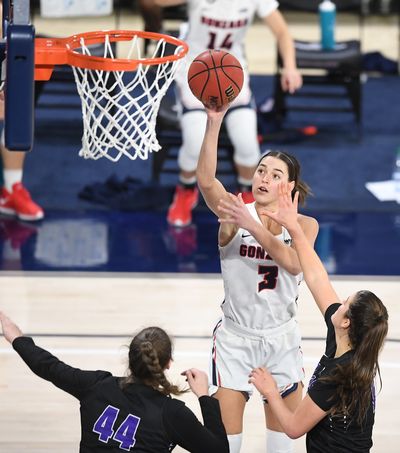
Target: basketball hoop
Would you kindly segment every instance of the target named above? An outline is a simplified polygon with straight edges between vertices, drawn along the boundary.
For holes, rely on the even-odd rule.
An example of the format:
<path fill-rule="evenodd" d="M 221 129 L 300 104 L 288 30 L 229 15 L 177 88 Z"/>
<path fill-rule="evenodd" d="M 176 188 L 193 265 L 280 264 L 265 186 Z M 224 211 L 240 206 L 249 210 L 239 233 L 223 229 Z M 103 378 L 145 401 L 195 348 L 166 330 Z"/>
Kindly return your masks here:
<path fill-rule="evenodd" d="M 149 153 L 158 151 L 160 147 L 155 132 L 156 119 L 161 100 L 171 83 L 181 60 L 189 50 L 187 44 L 180 40 L 171 36 L 141 31 L 115 30 L 83 33 L 66 38 L 57 39 L 35 38 L 35 80 L 49 80 L 55 65 L 67 64 L 72 66 L 77 89 L 82 101 L 83 131 L 81 154 L 84 158 L 97 159 L 105 157 L 114 162 L 125 156 L 132 160 L 137 158 L 147 159 Z M 124 42 L 126 58 L 116 58 L 115 42 Z M 150 40 L 154 47 L 151 57 L 147 59 L 143 54 L 145 40 Z M 102 56 L 92 54 L 93 45 L 102 45 Z"/>

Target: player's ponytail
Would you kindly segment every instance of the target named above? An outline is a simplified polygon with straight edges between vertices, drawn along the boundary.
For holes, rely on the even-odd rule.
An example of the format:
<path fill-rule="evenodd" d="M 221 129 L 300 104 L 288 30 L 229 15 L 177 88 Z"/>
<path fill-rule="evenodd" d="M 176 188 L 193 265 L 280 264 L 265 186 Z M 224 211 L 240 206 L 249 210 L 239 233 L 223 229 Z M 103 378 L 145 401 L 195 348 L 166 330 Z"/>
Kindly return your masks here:
<path fill-rule="evenodd" d="M 180 390 L 177 386 L 170 383 L 166 377 L 164 372 L 172 358 L 172 343 L 170 338 L 166 332 L 162 329 L 157 327 L 148 327 L 139 332 L 133 339 L 130 345 L 129 352 L 129 365 L 130 375 L 122 381 L 123 388 L 133 382 L 140 382 L 151 387 L 160 392 L 166 395 L 174 394 L 179 395 L 187 390 Z"/>
<path fill-rule="evenodd" d="M 293 156 L 285 152 L 276 150 L 272 150 L 265 153 L 261 158 L 259 164 L 265 157 L 269 156 L 274 157 L 283 161 L 287 165 L 288 171 L 288 178 L 289 182 L 294 181 L 295 185 L 292 191 L 292 198 L 294 198 L 295 193 L 299 191 L 299 204 L 303 206 L 308 195 L 312 195 L 312 192 L 309 186 L 301 179 L 300 172 L 300 165 L 297 159 Z"/>

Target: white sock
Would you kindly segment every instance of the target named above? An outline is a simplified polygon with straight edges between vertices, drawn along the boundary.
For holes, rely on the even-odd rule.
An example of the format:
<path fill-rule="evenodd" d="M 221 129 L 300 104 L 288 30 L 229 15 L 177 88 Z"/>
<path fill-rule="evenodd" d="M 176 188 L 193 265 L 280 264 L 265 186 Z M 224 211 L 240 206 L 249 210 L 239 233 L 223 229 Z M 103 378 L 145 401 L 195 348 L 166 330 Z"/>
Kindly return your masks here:
<path fill-rule="evenodd" d="M 3 174 L 4 182 L 4 186 L 11 194 L 13 185 L 22 181 L 23 172 L 22 169 L 4 169 Z"/>
<path fill-rule="evenodd" d="M 183 184 L 188 185 L 195 184 L 197 180 L 195 175 L 189 178 L 186 178 L 182 176 L 179 176 L 179 181 Z"/>
<path fill-rule="evenodd" d="M 228 435 L 229 449 L 230 453 L 240 453 L 241 446 L 242 440 L 242 433 L 238 434 L 232 435 Z"/>
<path fill-rule="evenodd" d="M 279 432 L 274 431 L 267 429 L 267 447 L 266 449 L 267 453 L 293 453 L 293 440 L 288 437 L 285 433 Z"/>

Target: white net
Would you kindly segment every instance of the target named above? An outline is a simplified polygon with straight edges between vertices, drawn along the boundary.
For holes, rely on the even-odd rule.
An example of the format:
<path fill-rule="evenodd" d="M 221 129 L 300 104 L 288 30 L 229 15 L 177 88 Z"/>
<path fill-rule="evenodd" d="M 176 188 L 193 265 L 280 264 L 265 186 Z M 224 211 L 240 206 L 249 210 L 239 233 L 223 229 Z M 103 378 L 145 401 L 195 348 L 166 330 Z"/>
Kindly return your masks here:
<path fill-rule="evenodd" d="M 161 100 L 171 83 L 178 67 L 180 59 L 159 64 L 147 65 L 140 63 L 135 71 L 109 71 L 88 69 L 72 66 L 78 91 L 82 101 L 83 128 L 82 147 L 79 154 L 84 158 L 97 159 L 105 157 L 114 162 L 125 156 L 132 160 L 148 158 L 149 153 L 157 151 L 161 148 L 158 142 L 155 129 L 157 116 Z M 127 59 L 143 60 L 143 40 L 135 35 L 130 41 L 122 43 L 127 47 Z M 163 40 L 149 41 L 155 46 L 151 58 L 158 58 L 165 55 L 167 43 Z M 102 57 L 115 59 L 115 47 L 106 33 Z M 80 39 L 80 48 L 74 50 L 86 55 L 91 55 L 91 46 L 85 45 L 84 38 Z M 174 55 L 181 50 L 180 46 L 175 46 Z"/>

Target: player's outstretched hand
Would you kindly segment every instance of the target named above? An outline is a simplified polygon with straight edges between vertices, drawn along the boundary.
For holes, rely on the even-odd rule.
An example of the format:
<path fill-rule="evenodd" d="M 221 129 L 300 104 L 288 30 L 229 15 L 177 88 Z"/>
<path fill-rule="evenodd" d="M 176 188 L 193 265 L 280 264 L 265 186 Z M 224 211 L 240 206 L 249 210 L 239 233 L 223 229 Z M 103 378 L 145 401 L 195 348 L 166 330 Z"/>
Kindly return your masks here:
<path fill-rule="evenodd" d="M 300 73 L 297 68 L 293 69 L 283 68 L 281 76 L 281 85 L 283 90 L 288 92 L 292 94 L 299 89 L 302 85 L 302 77 Z"/>
<path fill-rule="evenodd" d="M 208 395 L 208 387 L 209 387 L 207 374 L 203 371 L 199 370 L 195 368 L 191 368 L 182 372 L 181 375 L 186 376 L 189 385 L 193 393 L 198 397 L 205 396 L 203 395 Z"/>
<path fill-rule="evenodd" d="M 218 210 L 221 214 L 218 220 L 221 223 L 229 223 L 237 225 L 237 226 L 246 230 L 250 232 L 257 223 L 251 215 L 244 202 L 240 192 L 237 196 L 230 193 L 228 193 L 228 198 L 221 199 L 218 206 Z"/>
<path fill-rule="evenodd" d="M 217 108 L 212 108 L 205 106 L 205 109 L 208 117 L 212 119 L 222 119 L 225 115 L 230 106 L 230 104 L 226 104 L 222 106 Z"/>
<path fill-rule="evenodd" d="M 249 380 L 248 382 L 253 384 L 257 389 L 261 395 L 268 399 L 268 396 L 274 393 L 278 392 L 277 384 L 271 374 L 264 368 L 256 368 L 252 370 L 249 376 Z"/>
<path fill-rule="evenodd" d="M 290 187 L 288 183 L 280 182 L 278 188 L 278 206 L 276 211 L 270 211 L 266 209 L 259 210 L 261 215 L 266 215 L 284 227 L 289 230 L 295 227 L 298 223 L 298 204 L 299 192 L 296 192 L 293 201 Z"/>
<path fill-rule="evenodd" d="M 2 326 L 3 335 L 8 342 L 11 343 L 17 338 L 23 335 L 22 331 L 19 328 L 15 323 L 2 312 L 0 310 L 0 322 Z"/>

